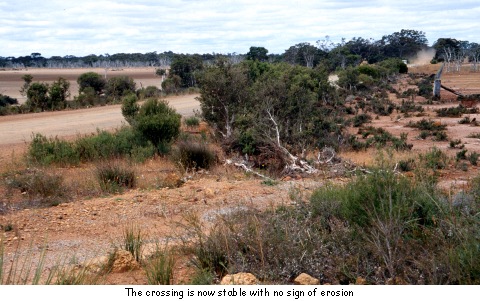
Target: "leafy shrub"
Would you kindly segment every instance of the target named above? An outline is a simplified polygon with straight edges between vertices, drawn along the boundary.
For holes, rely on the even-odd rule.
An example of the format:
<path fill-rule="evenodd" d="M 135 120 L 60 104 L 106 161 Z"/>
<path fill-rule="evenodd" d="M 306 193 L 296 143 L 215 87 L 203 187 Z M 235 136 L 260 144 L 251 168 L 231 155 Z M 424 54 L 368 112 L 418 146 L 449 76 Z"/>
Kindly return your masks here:
<path fill-rule="evenodd" d="M 200 121 L 197 117 L 193 116 L 191 117 L 185 118 L 185 125 L 189 127 L 194 127 L 199 125 Z"/>
<path fill-rule="evenodd" d="M 142 105 L 134 118 L 133 127 L 138 132 L 155 146 L 159 151 L 167 147 L 167 145 L 177 137 L 180 132 L 181 116 L 164 101 L 160 101 L 156 99 L 149 99 Z"/>
<path fill-rule="evenodd" d="M 426 167 L 433 169 L 442 169 L 446 168 L 448 160 L 448 158 L 446 154 L 439 149 L 434 147 L 428 152 L 423 155 L 419 156 L 424 163 Z"/>
<path fill-rule="evenodd" d="M 208 169 L 214 164 L 215 160 L 215 156 L 214 152 L 210 149 L 206 143 L 202 142 L 195 141 L 189 140 L 180 140 L 176 145 L 172 155 L 172 159 L 175 163 L 180 165 L 183 169 Z"/>
<path fill-rule="evenodd" d="M 415 167 L 415 163 L 413 159 L 409 159 L 405 160 L 400 160 L 398 163 L 398 167 L 399 171 L 404 172 L 412 171 Z"/>
<path fill-rule="evenodd" d="M 96 169 L 96 176 L 98 180 L 100 187 L 104 192 L 113 193 L 117 193 L 122 191 L 126 188 L 134 188 L 136 184 L 136 180 L 135 173 L 131 168 L 116 162 L 107 162 L 99 165 Z"/>
<path fill-rule="evenodd" d="M 109 78 L 105 86 L 105 94 L 114 101 L 120 100 L 120 98 L 129 94 L 135 94 L 136 89 L 136 85 L 134 81 L 131 77 L 125 76 L 118 76 Z"/>
<path fill-rule="evenodd" d="M 74 165 L 79 163 L 80 157 L 79 153 L 77 152 L 73 143 L 63 140 L 58 139 L 57 137 L 53 138 L 49 138 L 37 133 L 33 137 L 32 141 L 29 146 L 27 156 L 30 162 L 42 165 L 49 165 L 55 163 L 65 165 Z"/>
<path fill-rule="evenodd" d="M 155 86 L 147 86 L 147 87 L 137 90 L 137 94 L 140 99 L 154 98 L 162 96 L 161 95 L 161 90 L 159 89 Z"/>

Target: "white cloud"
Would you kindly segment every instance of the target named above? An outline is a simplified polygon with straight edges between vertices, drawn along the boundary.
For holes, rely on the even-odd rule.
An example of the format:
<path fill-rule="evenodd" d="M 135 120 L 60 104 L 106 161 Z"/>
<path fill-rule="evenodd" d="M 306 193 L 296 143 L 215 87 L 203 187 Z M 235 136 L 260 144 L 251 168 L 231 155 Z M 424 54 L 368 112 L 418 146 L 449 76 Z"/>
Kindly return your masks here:
<path fill-rule="evenodd" d="M 454 1 L 377 1 L 373 0 L 363 1 L 338 0 L 334 1 L 288 1 L 284 0 L 270 1 L 252 0 L 200 1 L 172 0 L 168 1 L 140 0 L 116 1 L 98 0 L 68 1 L 46 0 L 30 3 L 0 2 L 0 46 L 0 56 L 18 56 L 38 52 L 45 56 L 75 54 L 79 55 L 126 52 L 172 51 L 185 53 L 234 52 L 246 53 L 251 45 L 264 46 L 274 53 L 280 53 L 292 45 L 302 42 L 313 43 L 328 34 L 334 42 L 344 38 L 360 37 L 376 39 L 404 28 L 424 31 L 431 44 L 439 37 L 451 37 L 473 41 L 478 38 L 480 4 L 476 1 L 464 0 Z"/>

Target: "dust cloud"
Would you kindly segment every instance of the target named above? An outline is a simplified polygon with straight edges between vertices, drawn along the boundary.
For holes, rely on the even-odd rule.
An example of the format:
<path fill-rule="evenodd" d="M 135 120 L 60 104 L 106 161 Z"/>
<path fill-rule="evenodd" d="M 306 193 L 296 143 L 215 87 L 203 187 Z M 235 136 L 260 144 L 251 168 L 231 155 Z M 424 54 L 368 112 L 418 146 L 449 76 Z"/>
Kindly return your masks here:
<path fill-rule="evenodd" d="M 436 50 L 432 48 L 428 48 L 430 49 L 425 49 L 418 52 L 415 57 L 414 57 L 409 60 L 410 65 L 426 65 L 430 64 L 430 62 L 434 57 L 436 53 Z"/>

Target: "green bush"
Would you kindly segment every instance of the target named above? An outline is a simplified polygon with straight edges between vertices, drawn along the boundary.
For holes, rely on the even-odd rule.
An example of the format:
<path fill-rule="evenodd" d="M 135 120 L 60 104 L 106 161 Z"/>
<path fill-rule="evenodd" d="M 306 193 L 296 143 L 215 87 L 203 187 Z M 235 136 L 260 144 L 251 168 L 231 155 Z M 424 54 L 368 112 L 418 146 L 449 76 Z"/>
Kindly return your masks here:
<path fill-rule="evenodd" d="M 59 164 L 64 165 L 77 165 L 80 161 L 80 154 L 77 152 L 73 143 L 63 140 L 58 139 L 57 137 L 53 138 L 48 138 L 38 133 L 33 136 L 32 141 L 29 146 L 27 154 L 28 160 L 33 163 L 41 165 Z"/>
<path fill-rule="evenodd" d="M 191 117 L 185 118 L 185 125 L 189 127 L 194 127 L 199 125 L 200 121 L 197 117 L 193 116 Z"/>
<path fill-rule="evenodd" d="M 439 149 L 434 147 L 429 151 L 423 155 L 420 155 L 420 160 L 424 163 L 425 167 L 436 170 L 437 169 L 443 169 L 447 167 L 448 159 L 447 155 Z"/>
<path fill-rule="evenodd" d="M 168 146 L 180 133 L 181 117 L 175 110 L 169 106 L 167 102 L 154 99 L 149 99 L 141 106 L 136 116 L 135 116 L 133 125 L 135 130 L 136 130 L 156 147 L 160 151 Z"/>
<path fill-rule="evenodd" d="M 372 119 L 372 117 L 370 115 L 366 114 L 357 114 L 353 119 L 353 126 L 355 127 L 359 127 L 366 123 L 370 122 Z"/>
<path fill-rule="evenodd" d="M 117 193 L 121 192 L 125 189 L 134 188 L 136 185 L 136 178 L 134 170 L 127 166 L 116 162 L 107 162 L 99 165 L 96 169 L 95 173 L 102 191 L 109 193 Z"/>

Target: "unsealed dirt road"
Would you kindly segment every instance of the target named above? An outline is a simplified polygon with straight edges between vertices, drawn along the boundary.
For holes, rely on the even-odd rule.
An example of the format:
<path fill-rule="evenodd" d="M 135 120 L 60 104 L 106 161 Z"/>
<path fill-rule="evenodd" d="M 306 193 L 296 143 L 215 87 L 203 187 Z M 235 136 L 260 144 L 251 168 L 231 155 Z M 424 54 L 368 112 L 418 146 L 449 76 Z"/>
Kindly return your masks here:
<path fill-rule="evenodd" d="M 79 134 L 87 134 L 95 132 L 98 128 L 104 130 L 114 129 L 126 123 L 121 113 L 121 105 L 111 105 L 109 106 L 97 107 L 93 108 L 67 111 L 51 112 L 47 112 L 32 114 L 25 114 L 0 117 L 0 147 L 2 146 L 22 143 L 31 141 L 33 133 L 39 133 L 49 137 L 66 137 Z M 199 103 L 195 98 L 199 95 L 194 94 L 190 95 L 173 96 L 166 99 L 178 112 L 184 116 L 190 116 L 194 114 L 194 110 L 199 109 Z"/>

